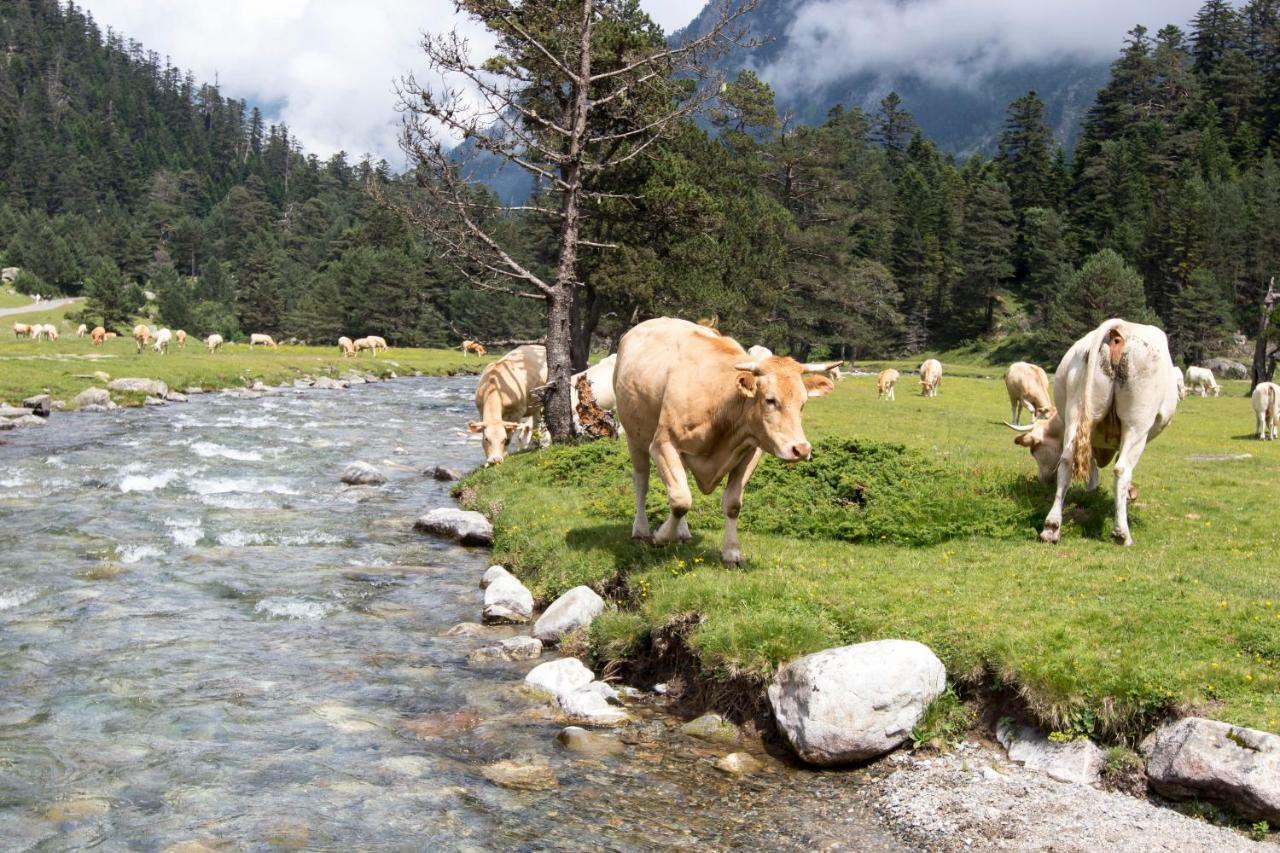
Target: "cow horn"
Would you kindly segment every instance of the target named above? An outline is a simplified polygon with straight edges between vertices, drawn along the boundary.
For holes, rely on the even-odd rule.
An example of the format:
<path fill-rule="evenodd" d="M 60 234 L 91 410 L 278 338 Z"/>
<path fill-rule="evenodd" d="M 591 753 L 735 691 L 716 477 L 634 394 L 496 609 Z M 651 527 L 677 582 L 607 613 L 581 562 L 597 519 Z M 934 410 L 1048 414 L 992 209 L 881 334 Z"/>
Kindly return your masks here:
<path fill-rule="evenodd" d="M 1014 431 L 1021 433 L 1026 433 L 1035 429 L 1036 424 L 1034 423 L 1023 426 L 1013 424 L 1005 421 L 1004 424 Z"/>
<path fill-rule="evenodd" d="M 753 361 L 742 362 L 734 365 L 734 370 L 745 371 L 755 373 L 760 367 L 761 362 L 753 360 Z"/>
<path fill-rule="evenodd" d="M 824 373 L 843 364 L 844 360 L 838 360 L 829 362 L 819 362 L 805 363 L 802 368 L 803 372 L 808 373 Z"/>

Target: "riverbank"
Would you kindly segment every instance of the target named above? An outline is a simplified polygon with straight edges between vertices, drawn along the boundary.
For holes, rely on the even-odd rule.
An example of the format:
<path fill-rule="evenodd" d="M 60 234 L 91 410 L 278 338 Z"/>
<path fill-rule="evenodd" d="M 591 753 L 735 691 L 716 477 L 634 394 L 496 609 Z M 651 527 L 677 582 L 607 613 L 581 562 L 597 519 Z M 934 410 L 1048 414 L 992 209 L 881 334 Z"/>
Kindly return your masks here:
<path fill-rule="evenodd" d="M 876 402 L 873 377 L 852 377 L 806 411 L 808 434 L 818 440 L 814 462 L 788 469 L 767 459 L 748 488 L 741 521 L 746 566 L 728 571 L 719 563 L 719 499 L 697 496 L 690 518 L 694 542 L 661 550 L 630 541 L 631 484 L 623 443 L 606 442 L 518 455 L 499 468 L 475 472 L 459 491 L 463 501 L 496 521 L 495 559 L 513 569 L 543 602 L 582 582 L 614 598 L 618 606 L 595 621 L 589 649 L 611 672 L 650 661 L 675 638 L 700 679 L 688 688 L 729 711 L 761 706 L 763 687 L 779 665 L 802 654 L 853 642 L 889 637 L 917 639 L 936 651 L 961 693 L 1011 696 L 1018 712 L 1047 732 L 1133 747 L 1164 718 L 1197 714 L 1271 732 L 1280 731 L 1279 567 L 1267 559 L 1280 545 L 1266 508 L 1280 498 L 1280 447 L 1251 439 L 1252 414 L 1243 383 L 1225 383 L 1221 398 L 1188 398 L 1171 427 L 1148 447 L 1136 475 L 1141 494 L 1130 512 L 1137 544 L 1126 550 L 1109 543 L 1109 471 L 1098 495 L 1075 490 L 1061 545 L 1047 548 L 1035 538 L 1051 496 L 1034 482 L 1032 461 L 999 423 L 1009 412 L 1002 382 L 948 376 L 937 399 L 924 400 L 904 387 L 895 405 Z M 650 520 L 661 519 L 665 494 L 655 476 L 650 495 Z"/>
<path fill-rule="evenodd" d="M 139 355 L 132 340 L 120 338 L 105 342 L 102 347 L 93 347 L 91 341 L 63 335 L 57 342 L 0 339 L 0 401 L 15 402 L 44 392 L 71 405 L 76 394 L 88 387 L 103 384 L 97 373 L 106 373 L 110 378 L 141 377 L 163 381 L 174 391 L 196 386 L 206 390 L 248 386 L 257 380 L 272 386 L 306 377 L 335 376 L 353 370 L 385 378 L 391 374 L 436 376 L 478 372 L 489 359 L 465 357 L 457 350 L 394 348 L 375 357 L 343 358 L 336 347 L 282 345 L 278 350 L 227 343 L 219 352 L 209 355 L 202 342 L 191 338 L 184 349 L 173 348 L 163 356 L 149 350 Z"/>

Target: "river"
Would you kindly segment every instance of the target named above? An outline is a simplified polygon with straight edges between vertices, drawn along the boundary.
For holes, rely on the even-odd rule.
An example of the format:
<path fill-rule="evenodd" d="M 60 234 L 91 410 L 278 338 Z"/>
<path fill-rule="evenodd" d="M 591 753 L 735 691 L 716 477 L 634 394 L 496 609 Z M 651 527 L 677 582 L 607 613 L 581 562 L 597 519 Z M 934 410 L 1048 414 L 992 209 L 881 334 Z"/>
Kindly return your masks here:
<path fill-rule="evenodd" d="M 446 486 L 421 475 L 424 467 L 474 465 L 480 452 L 460 428 L 470 413 L 474 378 L 396 380 L 340 392 L 286 392 L 254 401 L 206 394 L 185 405 L 91 414 L 55 414 L 48 425 L 0 438 L 0 835 L 4 849 L 160 849 L 198 841 L 210 849 L 813 849 L 894 849 L 896 845 L 856 799 L 857 774 L 810 773 L 770 759 L 766 772 L 743 780 L 727 779 L 711 766 L 718 751 L 674 734 L 674 721 L 640 708 L 643 736 L 615 756 L 593 758 L 565 752 L 554 739 L 561 726 L 517 685 L 532 663 L 471 666 L 466 654 L 485 640 L 441 636 L 454 623 L 478 620 L 485 552 L 459 548 L 412 533 L 411 520 L 429 508 L 450 504 Z M 547 792 L 510 791 L 487 782 L 479 768 L 498 760 L 529 757 L 552 764 L 561 787 Z M 374 463 L 391 477 L 384 487 L 346 489 L 337 480 L 344 465 L 357 458 Z"/>

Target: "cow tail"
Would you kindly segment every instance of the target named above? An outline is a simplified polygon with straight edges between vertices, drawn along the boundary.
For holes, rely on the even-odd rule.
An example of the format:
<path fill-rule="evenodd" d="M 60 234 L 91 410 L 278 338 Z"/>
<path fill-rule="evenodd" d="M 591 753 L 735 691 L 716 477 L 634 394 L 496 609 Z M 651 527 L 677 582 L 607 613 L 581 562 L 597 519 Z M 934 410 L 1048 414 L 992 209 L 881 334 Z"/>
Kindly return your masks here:
<path fill-rule="evenodd" d="M 1271 413 L 1273 417 L 1276 410 L 1276 389 L 1274 385 L 1272 385 L 1266 388 L 1267 400 L 1266 410 Z"/>
<path fill-rule="evenodd" d="M 1086 360 L 1085 385 L 1079 409 L 1077 413 L 1072 462 L 1072 480 L 1087 480 L 1089 473 L 1092 454 L 1091 440 L 1093 429 L 1091 399 L 1094 373 L 1097 368 L 1097 358 L 1100 347 L 1095 342 L 1087 351 Z"/>

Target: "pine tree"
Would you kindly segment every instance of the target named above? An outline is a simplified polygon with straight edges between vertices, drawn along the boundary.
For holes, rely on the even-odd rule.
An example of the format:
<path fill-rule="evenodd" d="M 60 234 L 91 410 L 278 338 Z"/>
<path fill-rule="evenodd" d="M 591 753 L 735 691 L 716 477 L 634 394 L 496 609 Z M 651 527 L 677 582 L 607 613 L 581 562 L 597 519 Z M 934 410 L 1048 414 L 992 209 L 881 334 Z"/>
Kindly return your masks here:
<path fill-rule="evenodd" d="M 872 137 L 885 151 L 890 165 L 896 172 L 904 164 L 906 148 L 915 130 L 915 120 L 911 113 L 902 108 L 902 100 L 896 92 L 890 92 L 880 103 L 880 108 L 874 119 Z"/>
<path fill-rule="evenodd" d="M 955 313 L 955 324 L 950 331 L 960 340 L 985 334 L 992 330 L 996 303 L 1000 288 L 1014 275 L 1013 252 L 1016 235 L 1016 223 L 1008 186 L 989 168 L 980 166 L 973 169 L 964 205 L 963 230 L 965 237 L 961 259 L 963 274 L 953 287 L 952 303 Z"/>
<path fill-rule="evenodd" d="M 87 301 L 85 313 L 89 318 L 96 318 L 99 323 L 108 329 L 123 331 L 132 326 L 133 319 L 146 303 L 142 290 L 136 283 L 128 281 L 112 261 L 101 258 L 94 266 L 85 281 L 84 291 Z"/>
<path fill-rule="evenodd" d="M 1067 272 L 1057 285 L 1048 320 L 1041 333 L 1047 352 L 1065 352 L 1074 342 L 1109 318 L 1119 317 L 1136 322 L 1157 322 L 1158 318 L 1147 308 L 1142 277 L 1125 263 L 1119 253 L 1106 249 L 1088 257 L 1078 270 Z"/>

